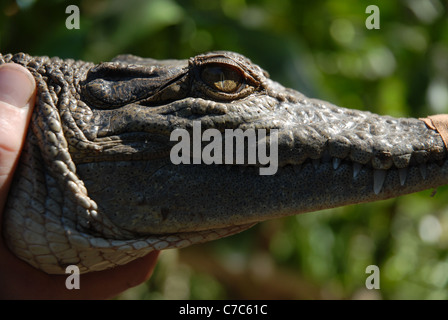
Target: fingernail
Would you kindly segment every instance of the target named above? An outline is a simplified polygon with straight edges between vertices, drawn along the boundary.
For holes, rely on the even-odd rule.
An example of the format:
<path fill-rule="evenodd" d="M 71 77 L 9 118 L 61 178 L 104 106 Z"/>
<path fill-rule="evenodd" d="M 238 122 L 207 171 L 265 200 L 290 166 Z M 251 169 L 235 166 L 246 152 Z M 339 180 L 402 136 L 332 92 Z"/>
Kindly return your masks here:
<path fill-rule="evenodd" d="M 21 108 L 28 106 L 28 102 L 32 96 L 35 88 L 34 80 L 25 68 L 16 64 L 9 63 L 7 64 L 0 65 L 0 100 L 16 107 Z"/>

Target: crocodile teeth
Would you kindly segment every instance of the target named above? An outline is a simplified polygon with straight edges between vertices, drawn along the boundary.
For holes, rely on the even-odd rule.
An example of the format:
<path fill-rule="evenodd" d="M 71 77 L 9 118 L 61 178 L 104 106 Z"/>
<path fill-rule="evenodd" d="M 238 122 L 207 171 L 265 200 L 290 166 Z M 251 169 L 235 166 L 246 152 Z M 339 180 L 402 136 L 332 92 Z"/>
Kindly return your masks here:
<path fill-rule="evenodd" d="M 374 170 L 374 177 L 373 175 L 374 181 L 374 185 L 373 187 L 375 194 L 379 194 L 383 186 L 385 180 L 386 174 L 386 170 L 385 170 L 377 169 L 379 170 Z"/>
<path fill-rule="evenodd" d="M 424 180 L 425 178 L 426 180 L 426 164 L 420 164 L 419 167 L 420 172 Z"/>
<path fill-rule="evenodd" d="M 404 185 L 406 181 L 408 170 L 407 168 L 402 168 L 398 169 L 398 170 L 400 181 L 401 186 L 405 186 Z"/>
<path fill-rule="evenodd" d="M 340 166 L 341 160 L 340 158 L 333 158 L 333 167 L 335 170 Z"/>
<path fill-rule="evenodd" d="M 314 168 L 317 170 L 318 169 L 320 164 L 320 160 L 318 159 L 312 159 L 312 164 L 313 162 Z"/>
<path fill-rule="evenodd" d="M 363 166 L 359 163 L 355 163 L 357 162 L 353 163 L 353 178 L 356 178 L 360 171 L 362 167 Z"/>

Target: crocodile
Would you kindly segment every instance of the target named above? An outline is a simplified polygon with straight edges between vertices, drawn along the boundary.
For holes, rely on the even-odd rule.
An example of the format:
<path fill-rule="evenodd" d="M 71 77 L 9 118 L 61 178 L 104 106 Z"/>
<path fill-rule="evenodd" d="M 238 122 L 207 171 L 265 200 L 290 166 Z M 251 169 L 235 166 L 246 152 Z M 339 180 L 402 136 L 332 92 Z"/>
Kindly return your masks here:
<path fill-rule="evenodd" d="M 22 53 L 0 55 L 0 64 L 14 62 L 25 66 L 34 76 L 37 86 L 37 99 L 25 142 L 5 209 L 3 233 L 9 247 L 20 259 L 49 274 L 63 274 L 67 265 L 77 265 L 81 273 L 103 270 L 125 264 L 154 250 L 180 248 L 221 238 L 243 231 L 264 220 L 352 204 L 381 200 L 448 184 L 447 138 L 443 131 L 444 117 L 419 119 L 384 116 L 369 112 L 343 108 L 324 101 L 309 98 L 270 79 L 269 74 L 244 56 L 234 52 L 220 51 L 202 54 L 183 60 L 158 60 L 122 54 L 109 62 L 96 64 L 77 60 L 32 56 Z M 173 163 L 170 154 L 179 141 L 170 137 L 178 129 L 194 135 L 195 124 L 200 124 L 202 130 L 214 129 L 225 140 L 226 129 L 257 132 L 264 129 L 266 146 L 276 145 L 278 167 L 275 174 L 263 175 L 258 171 L 267 164 L 259 162 L 206 163 L 202 160 L 189 163 Z M 199 147 L 204 151 L 207 146 L 203 139 Z"/>

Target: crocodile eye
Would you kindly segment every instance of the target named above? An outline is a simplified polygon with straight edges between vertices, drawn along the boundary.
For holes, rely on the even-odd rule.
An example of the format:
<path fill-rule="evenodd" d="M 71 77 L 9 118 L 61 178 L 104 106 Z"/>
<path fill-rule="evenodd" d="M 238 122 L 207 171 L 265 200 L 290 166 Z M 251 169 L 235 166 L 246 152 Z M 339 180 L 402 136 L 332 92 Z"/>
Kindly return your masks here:
<path fill-rule="evenodd" d="M 244 82 L 243 77 L 240 72 L 239 72 L 233 68 L 225 66 L 212 64 L 203 68 L 201 75 L 202 80 L 208 85 L 212 88 L 220 91 L 226 93 L 234 93 L 238 91 L 241 87 Z"/>

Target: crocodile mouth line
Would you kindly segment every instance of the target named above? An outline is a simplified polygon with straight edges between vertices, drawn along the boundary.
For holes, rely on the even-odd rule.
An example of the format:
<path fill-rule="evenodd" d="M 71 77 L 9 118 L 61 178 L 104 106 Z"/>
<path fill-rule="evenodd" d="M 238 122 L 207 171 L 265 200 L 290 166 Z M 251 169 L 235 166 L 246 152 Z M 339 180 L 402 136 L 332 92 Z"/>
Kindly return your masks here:
<path fill-rule="evenodd" d="M 351 170 L 353 179 L 356 180 L 362 171 L 368 171 L 373 177 L 373 191 L 377 196 L 383 188 L 387 175 L 391 172 L 395 172 L 397 177 L 398 177 L 400 186 L 405 186 L 410 170 L 418 170 L 423 180 L 428 179 L 428 166 L 436 164 L 439 169 L 444 165 L 445 161 L 439 161 L 431 163 L 412 164 L 406 167 L 400 168 L 393 166 L 387 169 L 374 169 L 371 163 L 363 164 L 346 159 L 334 158 L 325 160 L 321 159 L 307 159 L 301 164 L 287 164 L 280 167 L 279 170 L 284 170 L 289 168 L 296 174 L 300 173 L 302 169 L 306 167 L 314 169 L 315 172 L 320 171 L 325 171 L 329 168 L 335 172 L 344 166 L 348 166 Z"/>
<path fill-rule="evenodd" d="M 393 165 L 387 169 L 377 169 L 370 163 L 363 164 L 353 161 L 348 158 L 344 159 L 333 157 L 332 158 L 306 159 L 302 164 L 294 164 L 288 163 L 279 165 L 279 173 L 294 174 L 301 174 L 305 168 L 313 173 L 333 171 L 335 174 L 339 170 L 343 171 L 350 170 L 354 182 L 363 171 L 373 176 L 373 191 L 377 196 L 382 190 L 385 182 L 388 175 L 393 172 L 401 187 L 407 186 L 406 185 L 408 177 L 411 171 L 418 172 L 423 180 L 429 179 L 428 166 L 435 166 L 439 169 L 443 167 L 446 161 L 442 160 L 432 162 L 420 163 L 414 163 L 402 168 Z M 238 165 L 236 166 L 226 166 L 227 170 L 237 170 L 243 173 L 257 167 L 250 165 Z"/>
<path fill-rule="evenodd" d="M 377 195 L 381 192 L 388 173 L 393 171 L 397 173 L 400 186 L 405 186 L 409 172 L 415 168 L 420 174 L 423 180 L 427 179 L 428 173 L 428 166 L 436 164 L 439 169 L 444 165 L 445 160 L 428 161 L 424 163 L 419 163 L 415 160 L 411 161 L 409 165 L 401 168 L 393 164 L 388 168 L 375 168 L 371 161 L 364 163 L 360 163 L 352 160 L 348 157 L 343 159 L 336 157 L 332 157 L 327 155 L 316 159 L 308 158 L 301 163 L 295 163 L 291 160 L 279 163 L 277 175 L 281 172 L 291 172 L 298 175 L 304 167 L 311 167 L 315 172 L 329 169 L 330 168 L 335 172 L 345 165 L 351 168 L 353 180 L 357 178 L 361 171 L 368 170 L 373 176 L 373 191 Z M 215 163 L 207 164 L 203 162 L 194 164 L 190 156 L 190 164 L 173 164 L 170 160 L 170 149 L 166 149 L 154 150 L 144 152 L 114 153 L 87 156 L 75 159 L 76 164 L 127 161 L 140 161 L 161 160 L 173 165 L 185 165 L 221 167 L 229 171 L 235 170 L 243 174 L 250 174 L 259 175 L 258 169 L 268 167 L 268 165 L 258 163 L 252 164 L 245 163 L 217 164 Z"/>

